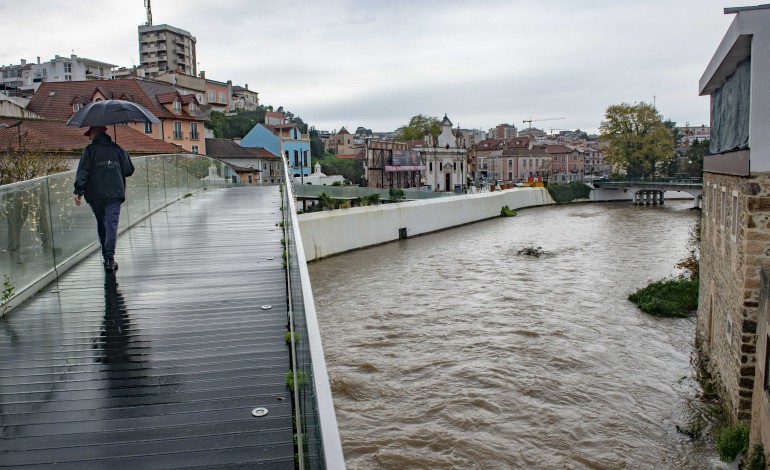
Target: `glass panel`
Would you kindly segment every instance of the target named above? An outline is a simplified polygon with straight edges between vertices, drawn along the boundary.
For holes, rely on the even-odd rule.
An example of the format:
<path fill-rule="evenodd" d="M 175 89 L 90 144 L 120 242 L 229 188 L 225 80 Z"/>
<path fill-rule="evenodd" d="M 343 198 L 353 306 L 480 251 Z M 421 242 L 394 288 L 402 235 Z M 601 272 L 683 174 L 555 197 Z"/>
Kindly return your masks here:
<path fill-rule="evenodd" d="M 0 259 L 0 269 L 4 275 L 8 275 L 12 284 L 17 291 L 23 286 L 29 285 L 50 272 L 54 268 L 52 231 L 50 220 L 50 209 L 47 182 L 44 178 L 0 187 L 0 245 L 2 252 Z"/>
<path fill-rule="evenodd" d="M 18 295 L 49 274 L 58 266 L 84 251 L 98 247 L 94 218 L 88 204 L 74 205 L 73 194 L 75 171 L 69 171 L 47 177 L 8 185 L 0 186 L 0 275 L 8 275 L 14 288 L 14 295 Z M 208 175 L 208 169 L 213 163 L 221 175 L 223 164 L 208 157 L 187 155 L 157 155 L 159 156 L 132 158 L 136 173 L 127 179 L 126 196 L 120 220 L 124 229 L 154 210 L 200 188 L 212 186 L 211 181 L 203 182 L 202 178 Z M 215 187 L 229 185 L 231 181 L 218 178 L 213 181 Z"/>

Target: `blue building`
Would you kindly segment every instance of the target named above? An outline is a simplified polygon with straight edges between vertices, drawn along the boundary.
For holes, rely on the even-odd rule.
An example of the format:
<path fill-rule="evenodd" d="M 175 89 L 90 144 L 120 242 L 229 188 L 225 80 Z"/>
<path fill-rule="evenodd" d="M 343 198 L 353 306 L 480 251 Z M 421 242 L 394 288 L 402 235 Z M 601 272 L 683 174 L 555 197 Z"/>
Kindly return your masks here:
<path fill-rule="evenodd" d="M 291 175 L 298 178 L 311 175 L 310 166 L 311 162 L 310 147 L 310 140 L 308 135 L 303 135 L 294 123 L 287 123 L 283 124 L 258 124 L 240 141 L 242 147 L 264 148 L 274 154 L 283 156 L 287 160 Z"/>

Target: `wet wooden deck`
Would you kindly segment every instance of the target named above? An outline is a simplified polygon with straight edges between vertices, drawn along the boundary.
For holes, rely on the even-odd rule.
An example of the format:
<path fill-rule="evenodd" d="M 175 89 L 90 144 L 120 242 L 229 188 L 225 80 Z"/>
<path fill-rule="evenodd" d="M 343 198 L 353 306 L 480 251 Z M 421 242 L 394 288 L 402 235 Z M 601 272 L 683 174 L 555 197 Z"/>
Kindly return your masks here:
<path fill-rule="evenodd" d="M 257 468 L 294 469 L 291 396 L 284 378 L 290 367 L 289 350 L 283 336 L 286 331 L 286 286 L 282 264 L 280 193 L 277 186 L 235 188 L 203 191 L 172 205 L 119 236 L 116 259 L 120 268 L 114 276 L 104 273 L 97 252 L 0 320 L 0 467 L 76 469 Z M 258 418 L 250 414 L 255 407 L 267 407 L 268 415 Z"/>

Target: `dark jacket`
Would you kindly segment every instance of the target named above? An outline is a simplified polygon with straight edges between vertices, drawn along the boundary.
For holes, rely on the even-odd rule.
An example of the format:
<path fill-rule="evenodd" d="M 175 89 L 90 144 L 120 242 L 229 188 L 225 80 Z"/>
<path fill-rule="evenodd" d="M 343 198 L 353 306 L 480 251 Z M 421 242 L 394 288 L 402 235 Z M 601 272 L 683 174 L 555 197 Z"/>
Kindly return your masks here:
<path fill-rule="evenodd" d="M 125 202 L 125 178 L 134 174 L 134 167 L 126 151 L 111 140 L 107 134 L 101 133 L 85 148 L 79 162 L 74 185 L 74 195 L 84 195 L 87 202 L 105 199 L 118 199 Z"/>

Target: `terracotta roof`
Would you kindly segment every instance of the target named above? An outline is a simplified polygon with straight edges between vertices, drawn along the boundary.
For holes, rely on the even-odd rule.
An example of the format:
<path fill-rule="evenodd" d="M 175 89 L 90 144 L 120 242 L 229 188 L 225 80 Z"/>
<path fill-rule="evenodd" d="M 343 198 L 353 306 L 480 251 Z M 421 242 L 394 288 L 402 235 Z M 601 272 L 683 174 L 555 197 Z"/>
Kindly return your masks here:
<path fill-rule="evenodd" d="M 74 113 L 72 105 L 76 97 L 88 96 L 92 98 L 97 91 L 108 99 L 124 99 L 138 103 L 145 107 L 158 117 L 162 119 L 181 119 L 203 121 L 207 120 L 204 114 L 198 110 L 194 116 L 174 114 L 163 106 L 158 98 L 159 95 L 178 96 L 176 89 L 169 84 L 154 82 L 132 78 L 112 80 L 98 80 L 63 82 L 46 82 L 42 84 L 28 105 L 28 109 L 48 119 L 67 121 Z"/>
<path fill-rule="evenodd" d="M 338 135 L 343 135 L 345 134 L 350 135 L 350 132 L 346 130 L 347 129 L 343 126 L 337 134 Z"/>
<path fill-rule="evenodd" d="M 162 104 L 172 103 L 175 99 L 179 98 L 178 92 L 174 91 L 176 92 L 171 92 L 163 93 L 156 95 L 157 100 Z"/>
<path fill-rule="evenodd" d="M 226 158 L 252 159 L 263 158 L 279 158 L 264 148 L 253 148 L 243 147 L 232 140 L 228 139 L 224 139 L 206 138 L 206 152 L 207 156 L 221 159 Z"/>
<path fill-rule="evenodd" d="M 542 156 L 549 154 L 545 146 L 534 146 L 532 149 L 519 147 L 513 148 L 509 148 L 503 151 L 503 156 L 510 157 Z"/>
<path fill-rule="evenodd" d="M 517 137 L 507 140 L 507 146 L 514 148 L 524 148 L 528 147 L 531 140 L 530 136 L 524 136 L 522 137 Z"/>
<path fill-rule="evenodd" d="M 0 151 L 9 147 L 9 145 L 18 146 L 19 131 L 23 138 L 23 143 L 26 147 L 46 152 L 59 152 L 80 153 L 84 147 L 90 143 L 90 139 L 82 134 L 86 131 L 82 128 L 66 126 L 64 122 L 44 120 L 23 120 L 21 125 L 17 128 L 11 128 L 0 131 Z M 186 152 L 179 147 L 151 137 L 126 125 L 115 126 L 117 133 L 117 143 L 132 154 L 150 154 L 181 153 Z M 0 117 L 0 122 L 9 125 L 15 124 L 19 119 Z M 111 125 L 106 133 L 114 139 L 113 129 Z"/>
<path fill-rule="evenodd" d="M 547 152 L 550 154 L 559 154 L 570 153 L 575 150 L 563 145 L 546 145 Z"/>
<path fill-rule="evenodd" d="M 492 149 L 501 148 L 504 140 L 494 139 L 485 139 L 480 141 L 476 144 L 476 148 L 481 150 L 488 149 Z"/>
<path fill-rule="evenodd" d="M 248 152 L 257 156 L 257 157 L 264 158 L 272 158 L 277 159 L 278 157 L 279 156 L 274 154 L 267 149 L 260 147 L 257 148 L 246 148 Z"/>

